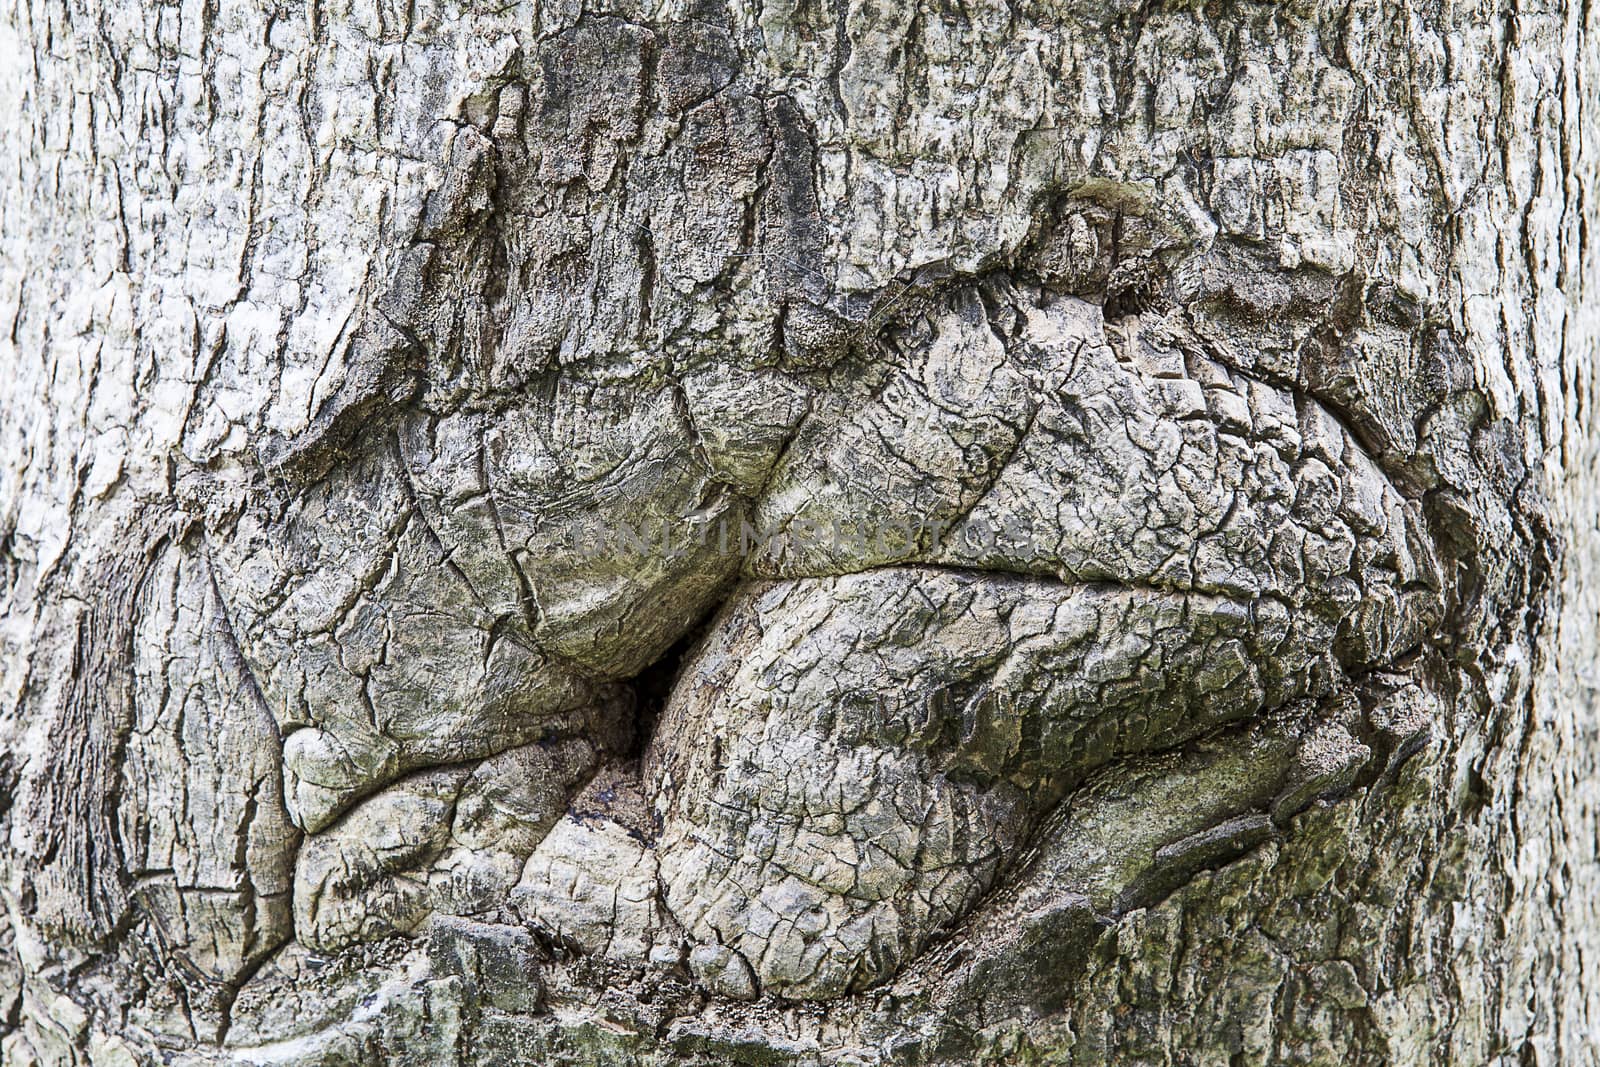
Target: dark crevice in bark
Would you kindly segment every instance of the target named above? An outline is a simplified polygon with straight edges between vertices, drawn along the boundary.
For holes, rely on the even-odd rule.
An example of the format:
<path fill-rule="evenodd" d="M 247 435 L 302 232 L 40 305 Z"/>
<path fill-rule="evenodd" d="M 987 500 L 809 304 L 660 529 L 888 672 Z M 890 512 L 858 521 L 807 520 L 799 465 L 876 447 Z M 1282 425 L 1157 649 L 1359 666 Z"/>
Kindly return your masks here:
<path fill-rule="evenodd" d="M 631 747 L 623 754 L 627 759 L 636 760 L 642 758 L 654 734 L 661 715 L 688 662 L 692 659 L 707 631 L 711 620 L 722 607 L 719 602 L 656 660 L 629 680 L 634 699 L 633 737 Z"/>

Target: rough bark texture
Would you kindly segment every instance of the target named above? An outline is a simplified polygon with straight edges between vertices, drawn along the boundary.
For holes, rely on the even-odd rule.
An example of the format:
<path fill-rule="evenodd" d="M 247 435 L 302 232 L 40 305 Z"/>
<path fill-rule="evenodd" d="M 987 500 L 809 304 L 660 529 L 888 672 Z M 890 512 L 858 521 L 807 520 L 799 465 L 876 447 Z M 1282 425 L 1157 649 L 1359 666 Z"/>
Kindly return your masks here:
<path fill-rule="evenodd" d="M 1585 3 L 896 2 L 620 4 L 9 0 L 0 49 L 0 1060 L 7 1064 L 1559 1064 L 1593 1062 L 1600 1025 L 1600 707 L 1600 428 L 1593 417 L 1600 338 L 1600 17 Z"/>

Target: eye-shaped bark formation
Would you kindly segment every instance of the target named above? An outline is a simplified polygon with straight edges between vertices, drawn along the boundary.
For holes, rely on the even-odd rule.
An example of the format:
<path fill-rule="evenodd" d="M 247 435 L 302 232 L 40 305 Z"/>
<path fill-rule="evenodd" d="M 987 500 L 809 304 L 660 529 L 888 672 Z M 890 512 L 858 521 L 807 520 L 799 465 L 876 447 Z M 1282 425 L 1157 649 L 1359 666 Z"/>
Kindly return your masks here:
<path fill-rule="evenodd" d="M 444 4 L 283 3 L 78 10 L 44 0 L 1 20 L 0 218 L 0 977 L 0 1061 L 28 1064 L 1421 1063 L 1576 1062 L 1588 1053 L 1600 871 L 1594 857 L 1597 482 L 1595 218 L 1598 17 L 1582 5 L 1178 4 Z"/>

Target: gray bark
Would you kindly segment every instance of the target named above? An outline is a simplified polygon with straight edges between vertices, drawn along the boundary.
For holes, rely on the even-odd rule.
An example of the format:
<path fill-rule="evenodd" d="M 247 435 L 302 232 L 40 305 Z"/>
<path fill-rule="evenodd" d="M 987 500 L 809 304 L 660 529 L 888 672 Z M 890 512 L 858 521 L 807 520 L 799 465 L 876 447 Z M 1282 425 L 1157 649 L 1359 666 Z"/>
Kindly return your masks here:
<path fill-rule="evenodd" d="M 1600 1023 L 1598 427 L 1600 18 L 1588 5 L 1385 3 L 725 4 L 150 3 L 13 0 L 0 33 L 0 897 L 0 1060 L 7 1064 L 1545 1064 L 1594 1062 Z"/>

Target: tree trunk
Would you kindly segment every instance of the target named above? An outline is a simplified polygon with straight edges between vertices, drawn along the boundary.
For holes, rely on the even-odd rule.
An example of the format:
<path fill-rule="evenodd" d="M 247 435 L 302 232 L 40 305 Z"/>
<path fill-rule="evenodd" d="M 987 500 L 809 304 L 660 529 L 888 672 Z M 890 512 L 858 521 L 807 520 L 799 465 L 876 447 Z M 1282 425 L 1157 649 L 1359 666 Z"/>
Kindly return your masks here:
<path fill-rule="evenodd" d="M 0 35 L 0 636 L 0 1062 L 7 1064 L 1545 1064 L 1594 1062 L 1600 1024 L 1597 772 L 1600 260 L 1600 16 L 1586 4 L 1187 3 L 670 5 L 60 2 L 11 3 Z"/>

